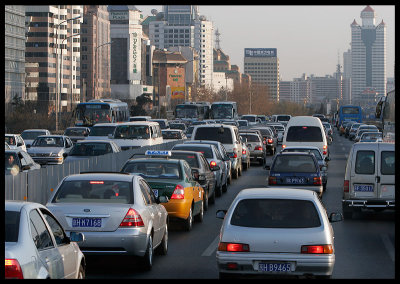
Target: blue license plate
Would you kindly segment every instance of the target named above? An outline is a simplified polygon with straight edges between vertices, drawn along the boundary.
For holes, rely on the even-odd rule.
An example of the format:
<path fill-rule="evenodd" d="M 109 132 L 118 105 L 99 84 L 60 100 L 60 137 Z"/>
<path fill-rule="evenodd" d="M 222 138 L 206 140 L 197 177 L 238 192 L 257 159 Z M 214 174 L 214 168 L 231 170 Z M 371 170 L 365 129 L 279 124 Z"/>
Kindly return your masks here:
<path fill-rule="evenodd" d="M 291 263 L 259 263 L 258 268 L 259 271 L 266 272 L 291 272 Z"/>
<path fill-rule="evenodd" d="M 286 183 L 293 184 L 304 184 L 305 182 L 305 178 L 293 177 L 289 178 L 286 178 Z"/>
<path fill-rule="evenodd" d="M 374 190 L 373 191 L 373 186 L 371 185 L 354 185 L 354 191 L 363 192 L 373 192 Z"/>
<path fill-rule="evenodd" d="M 72 221 L 72 227 L 101 227 L 101 218 L 73 218 Z"/>

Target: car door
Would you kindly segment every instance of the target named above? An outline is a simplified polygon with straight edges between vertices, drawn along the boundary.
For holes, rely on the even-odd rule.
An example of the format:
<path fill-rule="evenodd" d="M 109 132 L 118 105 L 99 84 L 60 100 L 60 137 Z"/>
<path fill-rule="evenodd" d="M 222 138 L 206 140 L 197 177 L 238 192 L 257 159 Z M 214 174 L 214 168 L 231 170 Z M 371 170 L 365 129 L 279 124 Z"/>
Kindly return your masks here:
<path fill-rule="evenodd" d="M 378 153 L 379 157 L 377 165 L 377 174 L 376 179 L 378 190 L 378 197 L 386 199 L 395 199 L 395 153 L 393 144 L 377 144 L 379 149 Z"/>
<path fill-rule="evenodd" d="M 193 198 L 195 206 L 193 214 L 194 215 L 198 213 L 200 209 L 201 202 L 203 199 L 201 188 L 197 181 L 193 180 L 192 175 L 191 168 L 187 163 L 186 160 L 183 164 L 183 166 L 185 178 L 189 184 L 190 183 L 193 190 Z"/>
<path fill-rule="evenodd" d="M 351 176 L 350 189 L 353 198 L 361 199 L 364 198 L 369 199 L 378 197 L 378 190 L 376 181 L 377 171 L 377 166 L 376 164 L 378 147 L 374 147 L 367 149 L 356 149 L 355 153 L 353 153 L 353 163 Z"/>
<path fill-rule="evenodd" d="M 64 270 L 62 258 L 60 253 L 55 245 L 50 233 L 44 221 L 37 210 L 34 209 L 29 212 L 31 236 L 35 245 L 37 249 L 38 255 L 39 260 L 48 272 L 50 278 L 53 279 L 64 278 Z"/>
<path fill-rule="evenodd" d="M 78 252 L 79 248 L 78 248 L 76 243 L 71 243 L 68 239 L 62 227 L 54 216 L 47 210 L 41 208 L 40 210 L 44 217 L 54 237 L 56 244 L 57 249 L 58 249 L 62 259 L 64 271 L 65 278 L 75 278 L 75 276 L 79 267 L 80 263 L 78 263 L 79 259 Z"/>
<path fill-rule="evenodd" d="M 209 188 L 208 188 L 210 193 L 212 193 L 215 189 L 216 183 L 215 176 L 211 170 L 210 166 L 204 156 L 202 154 L 198 157 L 200 157 L 200 161 L 205 172 L 207 183 L 208 181 Z"/>
<path fill-rule="evenodd" d="M 227 168 L 223 158 L 220 152 L 216 146 L 213 147 L 217 160 L 218 160 L 218 165 L 219 165 L 221 169 L 221 173 L 222 177 L 221 178 L 221 182 L 224 183 L 227 177 Z"/>

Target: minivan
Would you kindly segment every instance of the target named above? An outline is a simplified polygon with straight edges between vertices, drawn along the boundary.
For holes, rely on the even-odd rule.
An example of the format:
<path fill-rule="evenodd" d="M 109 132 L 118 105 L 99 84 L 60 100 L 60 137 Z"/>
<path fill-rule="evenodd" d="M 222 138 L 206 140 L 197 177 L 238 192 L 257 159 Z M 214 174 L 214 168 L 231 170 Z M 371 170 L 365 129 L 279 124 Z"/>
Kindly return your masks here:
<path fill-rule="evenodd" d="M 233 178 L 237 179 L 241 175 L 242 171 L 242 148 L 241 139 L 239 135 L 238 127 L 232 125 L 218 124 L 208 124 L 206 125 L 198 125 L 194 127 L 192 135 L 190 140 L 212 140 L 221 142 L 224 146 L 232 162 L 231 173 Z"/>
<path fill-rule="evenodd" d="M 136 121 L 130 122 L 118 123 L 113 133 L 108 135 L 108 138 L 115 142 L 122 150 L 126 150 L 138 148 L 145 146 L 157 145 L 163 143 L 163 139 L 162 134 L 159 123 L 155 122 L 147 121 Z"/>
<path fill-rule="evenodd" d="M 324 128 L 320 119 L 316 117 L 308 116 L 297 116 L 291 118 L 288 123 L 286 127 L 282 143 L 282 147 L 284 148 L 287 146 L 315 146 L 319 148 L 322 153 L 324 158 L 329 156 L 328 145 L 326 137 Z"/>
<path fill-rule="evenodd" d="M 361 208 L 370 209 L 377 211 L 388 209 L 395 209 L 395 143 L 373 142 L 366 142 L 364 143 L 355 143 L 350 150 L 346 165 L 343 189 L 343 195 L 342 206 L 344 218 L 351 219 L 354 211 L 361 211 Z"/>

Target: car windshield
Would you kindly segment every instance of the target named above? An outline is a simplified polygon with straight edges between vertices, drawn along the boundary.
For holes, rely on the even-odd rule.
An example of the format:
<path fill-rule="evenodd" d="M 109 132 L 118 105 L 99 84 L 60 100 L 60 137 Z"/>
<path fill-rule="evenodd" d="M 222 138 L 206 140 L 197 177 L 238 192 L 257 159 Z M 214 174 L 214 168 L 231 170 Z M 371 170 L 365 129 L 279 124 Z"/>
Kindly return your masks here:
<path fill-rule="evenodd" d="M 180 132 L 172 131 L 162 131 L 163 140 L 164 139 L 182 139 L 181 133 Z"/>
<path fill-rule="evenodd" d="M 133 197 L 132 184 L 131 182 L 111 180 L 95 179 L 91 180 L 64 181 L 53 198 L 52 202 L 55 203 L 112 203 L 133 204 Z"/>
<path fill-rule="evenodd" d="M 171 159 L 182 159 L 186 161 L 190 166 L 190 167 L 195 168 L 199 168 L 199 164 L 196 155 L 192 154 L 180 153 L 172 153 Z"/>
<path fill-rule="evenodd" d="M 78 129 L 66 129 L 65 133 L 64 134 L 64 135 L 69 136 L 83 136 L 87 133 L 86 130 L 87 129 L 80 128 L 82 129 L 76 128 Z"/>
<path fill-rule="evenodd" d="M 145 125 L 119 125 L 115 130 L 114 138 L 117 139 L 150 139 L 150 131 L 149 126 Z"/>
<path fill-rule="evenodd" d="M 91 131 L 89 136 L 108 136 L 109 134 L 113 134 L 114 130 L 117 127 L 115 126 L 94 126 Z"/>
<path fill-rule="evenodd" d="M 37 137 L 32 144 L 32 146 L 39 147 L 64 147 L 64 140 L 60 137 Z"/>
<path fill-rule="evenodd" d="M 18 242 L 19 229 L 20 217 L 20 212 L 18 211 L 10 211 L 6 210 L 5 213 L 5 242 Z"/>
<path fill-rule="evenodd" d="M 14 137 L 12 136 L 5 136 L 5 142 L 6 142 L 10 145 L 16 145 L 16 142 Z"/>
<path fill-rule="evenodd" d="M 295 172 L 310 173 L 315 173 L 317 170 L 314 161 L 310 155 L 296 155 L 280 155 L 276 157 L 271 168 L 271 172 L 291 173 Z"/>
<path fill-rule="evenodd" d="M 112 149 L 111 145 L 108 143 L 81 143 L 77 142 L 71 150 L 69 154 L 69 156 L 97 156 L 102 155 L 113 152 Z"/>
<path fill-rule="evenodd" d="M 319 215 L 313 202 L 305 200 L 277 199 L 244 199 L 239 201 L 234 210 L 230 222 L 231 225 L 243 227 L 262 228 L 307 228 L 320 227 L 321 223 Z"/>
<path fill-rule="evenodd" d="M 231 131 L 229 128 L 219 127 L 202 127 L 197 129 L 195 139 L 198 140 L 209 140 L 218 141 L 222 143 L 223 144 L 232 144 L 232 136 Z"/>
<path fill-rule="evenodd" d="M 21 137 L 25 140 L 33 140 L 37 137 L 42 135 L 46 135 L 46 132 L 44 131 L 26 131 L 21 133 Z"/>
<path fill-rule="evenodd" d="M 291 126 L 288 130 L 287 134 L 286 141 L 291 142 L 322 142 L 323 140 L 322 134 L 320 128 L 315 126 Z"/>
<path fill-rule="evenodd" d="M 320 151 L 316 149 L 307 149 L 301 148 L 297 148 L 295 149 L 284 149 L 283 152 L 308 152 L 306 153 L 311 152 L 315 156 L 317 160 L 321 160 L 324 158 L 321 155 Z"/>
<path fill-rule="evenodd" d="M 142 162 L 136 161 L 134 162 L 130 162 L 125 165 L 121 171 L 121 172 L 132 173 L 138 174 L 145 178 L 166 179 L 182 179 L 182 177 L 179 168 L 180 168 L 179 164 L 173 163 L 163 163 L 159 161 L 155 162 L 154 161 L 146 162 Z"/>
<path fill-rule="evenodd" d="M 177 145 L 173 147 L 173 150 L 182 150 L 199 152 L 203 154 L 206 159 L 209 158 L 213 158 L 213 155 L 212 150 L 210 147 L 206 147 L 190 146 L 186 145 L 184 146 Z"/>

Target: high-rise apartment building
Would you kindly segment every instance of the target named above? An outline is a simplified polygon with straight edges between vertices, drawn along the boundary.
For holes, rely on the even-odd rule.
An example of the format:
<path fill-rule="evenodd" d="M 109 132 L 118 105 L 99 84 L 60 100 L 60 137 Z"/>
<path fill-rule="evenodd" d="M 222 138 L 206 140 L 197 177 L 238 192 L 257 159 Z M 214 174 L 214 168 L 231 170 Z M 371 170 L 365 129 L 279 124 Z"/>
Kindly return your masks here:
<path fill-rule="evenodd" d="M 361 13 L 362 24 L 360 26 L 355 19 L 351 25 L 351 48 L 352 70 L 351 80 L 352 98 L 353 103 L 358 103 L 362 105 L 375 100 L 369 94 L 385 95 L 386 91 L 386 25 L 382 20 L 379 25 L 375 25 L 376 12 L 368 5 Z M 370 90 L 376 90 L 373 92 Z"/>
<path fill-rule="evenodd" d="M 111 89 L 110 82 L 111 74 L 110 70 L 111 64 L 111 50 L 110 27 L 109 15 L 106 5 L 85 5 L 83 11 L 83 22 L 81 26 L 81 89 L 82 97 L 81 101 L 88 101 L 92 99 L 107 98 L 111 98 Z"/>
<path fill-rule="evenodd" d="M 277 56 L 277 48 L 245 48 L 244 53 L 244 72 L 250 75 L 252 79 L 252 82 L 262 84 L 267 86 L 269 91 L 270 99 L 274 101 L 279 101 L 279 60 Z"/>
<path fill-rule="evenodd" d="M 8 107 L 14 96 L 25 99 L 25 21 L 25 6 L 19 5 L 6 5 L 5 8 L 5 72 L 5 113 L 9 111 Z"/>
<path fill-rule="evenodd" d="M 212 22 L 207 20 L 205 16 L 199 14 L 198 6 L 192 5 L 163 5 L 163 12 L 157 14 L 153 20 L 149 24 L 149 36 L 151 43 L 158 49 L 167 49 L 174 46 L 189 46 L 195 48 L 199 56 L 199 83 L 203 86 L 212 86 L 213 70 L 213 26 Z"/>
<path fill-rule="evenodd" d="M 83 6 L 79 5 L 36 5 L 32 6 L 25 6 L 26 40 L 26 47 L 25 58 L 27 65 L 26 72 L 32 74 L 38 74 L 38 77 L 34 76 L 26 76 L 27 92 L 32 96 L 37 98 L 39 111 L 50 112 L 56 111 L 56 103 L 58 103 L 60 111 L 71 111 L 73 105 L 80 101 L 80 29 L 83 13 Z"/>
<path fill-rule="evenodd" d="M 350 104 L 352 103 L 351 94 L 351 76 L 352 70 L 351 49 L 348 49 L 347 51 L 343 53 L 343 71 L 342 76 L 343 74 L 342 86 L 343 104 Z"/>

